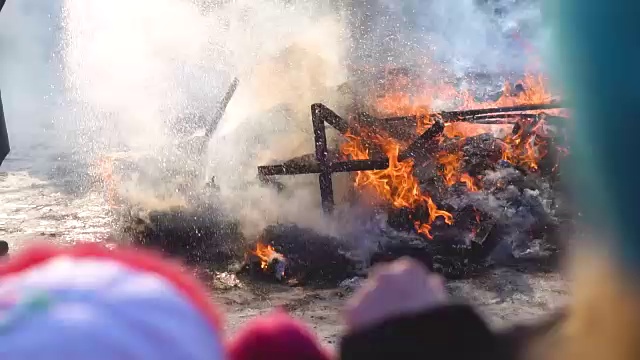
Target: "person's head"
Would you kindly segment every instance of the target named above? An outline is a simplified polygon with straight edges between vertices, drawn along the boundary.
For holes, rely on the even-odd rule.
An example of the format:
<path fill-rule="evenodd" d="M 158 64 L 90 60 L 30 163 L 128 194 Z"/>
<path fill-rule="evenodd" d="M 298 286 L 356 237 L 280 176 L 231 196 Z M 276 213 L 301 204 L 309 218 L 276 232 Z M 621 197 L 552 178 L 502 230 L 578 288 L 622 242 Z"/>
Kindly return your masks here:
<path fill-rule="evenodd" d="M 268 315 L 255 319 L 245 326 L 231 341 L 229 345 L 229 360 L 255 360 L 288 359 L 295 360 L 299 359 L 312 360 L 329 360 L 330 356 L 326 350 L 322 348 L 314 336 L 305 326 L 282 311 L 276 311 Z"/>
<path fill-rule="evenodd" d="M 208 295 L 194 279 L 184 273 L 180 267 L 149 253 L 138 250 L 111 250 L 95 245 L 82 245 L 67 249 L 40 247 L 18 254 L 0 267 L 0 359 L 149 359 L 214 360 L 224 358 L 219 314 L 210 302 Z"/>

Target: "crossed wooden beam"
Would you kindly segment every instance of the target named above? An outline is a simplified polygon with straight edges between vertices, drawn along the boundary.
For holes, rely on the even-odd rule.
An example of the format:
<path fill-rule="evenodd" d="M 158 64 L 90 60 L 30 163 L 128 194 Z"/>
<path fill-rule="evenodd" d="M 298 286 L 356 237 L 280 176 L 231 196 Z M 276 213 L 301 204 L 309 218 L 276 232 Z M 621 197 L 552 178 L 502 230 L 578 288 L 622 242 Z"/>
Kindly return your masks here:
<path fill-rule="evenodd" d="M 332 212 L 335 205 L 332 178 L 332 173 L 360 171 L 383 170 L 389 168 L 389 159 L 385 157 L 377 159 L 357 160 L 338 160 L 330 159 L 325 128 L 326 123 L 344 135 L 349 134 L 357 136 L 361 135 L 361 129 L 365 128 L 369 130 L 382 129 L 389 129 L 389 124 L 398 121 L 413 122 L 413 127 L 407 123 L 407 127 L 415 128 L 419 117 L 413 116 L 379 119 L 366 114 L 361 114 L 356 120 L 354 124 L 349 123 L 323 104 L 317 103 L 310 106 L 315 146 L 315 154 L 291 159 L 281 164 L 258 166 L 258 177 L 267 183 L 271 176 L 286 175 L 319 174 L 319 186 L 323 210 L 328 213 Z M 512 113 L 563 108 L 561 104 L 556 102 L 545 104 L 537 104 L 485 109 L 443 112 L 429 115 L 434 121 L 431 127 L 427 129 L 404 150 L 398 155 L 398 161 L 403 161 L 410 158 L 421 159 L 430 154 L 433 142 L 444 130 L 445 122 L 452 122 L 463 121 L 477 123 L 510 123 L 510 118 L 520 114 L 509 114 Z"/>

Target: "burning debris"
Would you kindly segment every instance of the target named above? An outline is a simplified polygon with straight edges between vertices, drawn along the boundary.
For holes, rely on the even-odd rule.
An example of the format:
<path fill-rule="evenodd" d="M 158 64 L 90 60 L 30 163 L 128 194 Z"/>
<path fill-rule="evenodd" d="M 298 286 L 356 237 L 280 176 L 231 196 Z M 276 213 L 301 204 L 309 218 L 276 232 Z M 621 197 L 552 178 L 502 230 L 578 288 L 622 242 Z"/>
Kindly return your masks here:
<path fill-rule="evenodd" d="M 334 285 L 350 276 L 354 276 L 359 265 L 358 261 L 348 255 L 354 249 L 343 239 L 320 234 L 312 230 L 293 225 L 271 225 L 265 229 L 255 247 L 247 253 L 246 265 L 252 273 L 261 272 L 270 276 L 275 276 L 275 279 L 293 284 Z"/>
<path fill-rule="evenodd" d="M 388 224 L 400 230 L 414 232 L 438 244 L 440 250 L 450 247 L 464 247 L 469 258 L 484 259 L 503 241 L 516 247 L 523 242 L 516 238 L 542 236 L 555 227 L 550 206 L 541 197 L 541 192 L 549 192 L 558 178 L 558 163 L 567 150 L 561 146 L 571 121 L 563 115 L 562 105 L 545 92 L 540 77 L 528 76 L 512 90 L 508 85 L 496 101 L 478 103 L 466 92 L 454 93 L 455 97 L 465 110 L 430 112 L 429 106 L 434 100 L 411 97 L 405 92 L 384 87 L 382 96 L 375 97 L 369 113 L 360 111 L 344 119 L 322 104 L 313 104 L 311 108 L 316 152 L 278 165 L 258 166 L 259 177 L 266 181 L 275 175 L 319 174 L 320 194 L 325 212 L 333 212 L 334 204 L 331 174 L 338 172 L 355 172 L 353 179 L 354 187 L 362 195 L 375 193 L 372 205 L 379 207 L 381 201 L 389 216 Z M 325 129 L 325 122 L 344 136 L 338 152 L 329 150 Z M 439 97 L 452 91 L 434 91 Z"/>
<path fill-rule="evenodd" d="M 381 94 L 367 100 L 368 108 L 354 106 L 348 117 L 341 117 L 322 103 L 310 105 L 315 153 L 296 157 L 282 163 L 258 166 L 258 179 L 280 190 L 286 187 L 275 178 L 282 175 L 318 174 L 322 209 L 329 214 L 335 211 L 332 173 L 352 173 L 354 203 L 362 204 L 385 223 L 382 230 L 363 229 L 357 234 L 328 235 L 292 224 L 269 225 L 253 241 L 245 239 L 237 220 L 227 217 L 216 186 L 206 186 L 195 193 L 207 193 L 208 202 L 202 205 L 194 194 L 192 178 L 170 174 L 166 182 L 182 181 L 189 185 L 173 208 L 129 217 L 136 218 L 125 231 L 133 234 L 139 242 L 200 263 L 205 262 L 226 272 L 239 258 L 244 259 L 240 270 L 253 277 L 294 284 L 334 284 L 360 274 L 373 264 L 410 256 L 450 278 L 465 277 L 504 255 L 510 257 L 529 254 L 530 245 L 551 236 L 557 231 L 559 220 L 554 217 L 556 185 L 560 180 L 559 162 L 567 153 L 565 142 L 571 123 L 557 102 L 544 92 L 536 77 L 527 77 L 523 82 L 489 102 L 478 102 L 466 92 L 441 91 L 422 85 L 417 88 L 433 90 L 438 99 L 420 95 L 411 96 L 393 86 L 385 85 Z M 136 169 L 116 168 L 117 158 L 104 158 L 97 170 L 106 187 L 109 201 L 119 203 L 115 172 L 129 174 L 142 168 L 137 160 Z M 446 97 L 454 97 L 461 110 L 432 112 L 429 105 Z M 330 147 L 325 123 L 341 133 L 339 145 Z M 233 93 L 235 82 L 228 93 Z"/>
<path fill-rule="evenodd" d="M 251 251 L 249 255 L 254 255 L 260 263 L 260 269 L 268 273 L 273 273 L 276 279 L 280 280 L 284 279 L 286 268 L 286 261 L 283 255 L 277 252 L 272 245 L 266 245 L 261 241 L 256 242 L 256 249 Z"/>

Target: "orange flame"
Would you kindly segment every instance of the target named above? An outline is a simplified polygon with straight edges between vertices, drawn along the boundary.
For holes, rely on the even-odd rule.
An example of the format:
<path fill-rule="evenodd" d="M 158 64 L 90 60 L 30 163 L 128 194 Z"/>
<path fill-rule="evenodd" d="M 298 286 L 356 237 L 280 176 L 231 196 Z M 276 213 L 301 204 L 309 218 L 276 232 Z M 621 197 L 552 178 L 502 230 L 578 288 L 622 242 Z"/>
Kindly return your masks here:
<path fill-rule="evenodd" d="M 271 245 L 266 245 L 259 241 L 256 245 L 256 249 L 250 252 L 255 255 L 260 259 L 261 263 L 261 269 L 266 270 L 271 262 L 275 259 L 284 259 L 284 256 L 276 251 Z"/>
<path fill-rule="evenodd" d="M 459 152 L 455 153 L 448 153 L 442 152 L 437 158 L 437 160 L 442 167 L 440 174 L 448 187 L 460 182 L 464 183 L 470 191 L 474 192 L 480 190 L 476 184 L 476 180 L 467 173 L 460 173 L 460 169 L 462 164 L 462 153 Z"/>
<path fill-rule="evenodd" d="M 429 212 L 428 223 L 414 222 L 417 231 L 431 238 L 431 224 L 440 215 L 448 225 L 453 223 L 453 216 L 445 211 L 439 210 L 429 195 L 422 193 L 417 180 L 413 175 L 413 160 L 398 161 L 399 149 L 399 144 L 390 139 L 384 139 L 378 136 L 374 136 L 376 142 L 381 145 L 389 159 L 389 167 L 384 170 L 367 171 L 357 172 L 355 181 L 355 185 L 359 187 L 364 186 L 374 189 L 378 196 L 387 201 L 395 208 L 415 208 L 421 205 L 426 206 Z M 347 134 L 348 141 L 341 148 L 342 152 L 355 160 L 369 159 L 368 151 L 362 142 L 362 138 Z"/>
<path fill-rule="evenodd" d="M 381 117 L 416 115 L 418 119 L 416 131 L 419 135 L 434 123 L 428 115 L 433 112 L 433 105 L 439 102 L 448 105 L 452 110 L 494 108 L 528 104 L 547 103 L 553 100 L 553 95 L 547 90 L 545 77 L 541 75 L 527 74 L 514 85 L 508 82 L 503 85 L 501 97 L 494 101 L 478 101 L 468 90 L 457 90 L 452 84 L 442 82 L 430 84 L 420 84 L 420 91 L 416 94 L 410 94 L 405 90 L 412 82 L 406 76 L 400 75 L 390 81 L 391 85 L 385 89 L 383 94 L 373 94 L 371 113 Z M 484 125 L 459 122 L 447 124 L 444 136 L 451 137 L 461 136 L 468 137 L 490 132 L 498 127 L 507 127 L 511 125 Z M 552 114 L 563 114 L 563 110 L 552 110 Z"/>
<path fill-rule="evenodd" d="M 518 123 L 520 128 L 516 134 L 511 134 L 504 138 L 502 159 L 516 165 L 524 166 L 532 171 L 538 170 L 538 161 L 546 155 L 546 151 L 544 150 L 545 140 L 541 137 L 536 136 L 536 131 L 543 124 L 543 120 L 526 132 L 525 131 L 530 125 L 532 121 L 521 121 Z"/>
<path fill-rule="evenodd" d="M 475 192 L 479 191 L 479 187 L 476 184 L 476 179 L 472 177 L 469 174 L 465 173 L 463 174 L 462 174 L 460 178 L 460 182 L 464 183 L 471 192 Z"/>
<path fill-rule="evenodd" d="M 540 75 L 526 75 L 514 88 L 507 82 L 503 88 L 502 94 L 496 101 L 478 102 L 468 91 L 458 91 L 452 84 L 420 84 L 421 91 L 417 94 L 409 94 L 406 90 L 413 81 L 404 75 L 399 75 L 390 81 L 390 87 L 385 88 L 382 95 L 376 95 L 372 100 L 373 107 L 370 111 L 376 116 L 383 117 L 416 115 L 417 121 L 416 133 L 420 134 L 433 124 L 432 105 L 440 101 L 455 105 L 453 109 L 477 109 L 542 103 L 546 103 L 554 99 L 546 89 L 544 76 Z M 417 231 L 431 238 L 431 225 L 438 216 L 443 217 L 446 223 L 453 224 L 453 218 L 450 213 L 438 209 L 430 196 L 422 193 L 418 182 L 413 175 L 414 160 L 398 161 L 398 155 L 402 144 L 394 139 L 377 136 L 366 135 L 367 139 L 381 146 L 389 158 L 389 169 L 383 170 L 357 172 L 354 186 L 374 189 L 378 196 L 396 208 L 415 208 L 423 204 L 429 209 L 429 217 L 426 222 L 414 221 L 414 225 Z M 535 136 L 536 128 L 524 135 L 525 124 L 520 124 L 521 130 L 515 135 L 509 135 L 504 139 L 502 158 L 514 164 L 523 165 L 535 171 L 538 167 L 538 161 L 547 154 L 543 149 L 546 144 L 543 138 Z M 479 191 L 478 179 L 462 172 L 462 152 L 458 150 L 453 153 L 442 153 L 437 156 L 437 160 L 441 167 L 440 173 L 448 187 L 461 182 L 465 184 L 469 191 Z M 460 139 L 461 143 L 465 138 L 499 130 L 510 130 L 513 126 L 508 124 L 488 125 L 455 122 L 445 124 L 444 137 Z M 343 153 L 353 159 L 369 159 L 369 154 L 361 139 L 352 135 L 347 135 L 347 141 L 341 148 Z"/>

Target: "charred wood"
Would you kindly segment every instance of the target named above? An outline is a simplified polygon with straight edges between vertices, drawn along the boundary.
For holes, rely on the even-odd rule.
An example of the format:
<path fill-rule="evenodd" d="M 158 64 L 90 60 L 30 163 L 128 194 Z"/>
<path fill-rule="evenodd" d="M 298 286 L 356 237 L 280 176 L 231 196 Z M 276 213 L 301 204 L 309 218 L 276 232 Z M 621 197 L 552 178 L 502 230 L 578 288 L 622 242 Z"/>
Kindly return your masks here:
<path fill-rule="evenodd" d="M 341 117 L 334 112 L 323 104 L 319 103 L 311 105 L 312 118 L 317 118 L 318 124 L 322 124 L 324 128 L 324 121 L 331 126 L 343 135 L 349 133 L 354 135 L 358 135 L 360 134 L 357 128 L 351 125 Z"/>
<path fill-rule="evenodd" d="M 282 183 L 274 179 L 273 177 L 264 175 L 259 172 L 258 176 L 258 179 L 262 184 L 269 185 L 276 189 L 277 192 L 280 193 L 286 189 L 285 185 Z"/>
<path fill-rule="evenodd" d="M 415 116 L 396 117 L 386 118 L 377 118 L 367 113 L 361 113 L 357 118 L 358 123 L 370 129 L 380 130 L 392 138 L 402 141 L 409 141 L 415 139 L 416 135 L 415 129 L 417 125 L 417 117 Z"/>
<path fill-rule="evenodd" d="M 325 128 L 324 125 L 326 121 L 335 126 L 340 125 L 343 120 L 329 109 L 321 104 L 314 104 L 311 106 L 312 118 L 312 124 L 314 136 L 315 150 L 315 157 L 320 170 L 319 175 L 319 184 L 323 210 L 326 212 L 332 212 L 334 205 L 334 195 L 330 169 L 328 163 L 328 148 Z M 344 131 L 349 130 L 345 128 Z"/>
<path fill-rule="evenodd" d="M 120 231 L 139 245 L 155 249 L 172 256 L 181 258 L 191 264 L 207 264 L 218 269 L 224 269 L 235 260 L 237 254 L 242 250 L 237 247 L 243 242 L 243 236 L 238 222 L 225 216 L 220 209 L 213 206 L 203 206 L 202 208 L 186 209 L 159 210 L 139 213 L 133 211 L 122 215 L 120 221 Z"/>
<path fill-rule="evenodd" d="M 491 134 L 482 134 L 464 139 L 462 146 L 463 160 L 463 170 L 473 176 L 477 176 L 494 167 L 496 163 L 501 159 L 503 149 L 499 140 Z"/>
<path fill-rule="evenodd" d="M 524 119 L 530 119 L 535 118 L 538 114 L 524 113 L 499 113 L 495 114 L 490 114 L 474 116 L 464 120 L 467 122 L 478 124 L 507 123 L 505 124 L 514 123 L 519 120 Z"/>
<path fill-rule="evenodd" d="M 520 105 L 516 106 L 480 109 L 453 111 L 442 112 L 437 115 L 446 121 L 467 121 L 466 118 L 489 114 L 520 112 L 531 111 L 555 109 L 563 108 L 562 104 L 558 102 L 551 102 L 553 103 L 542 104 Z"/>
<path fill-rule="evenodd" d="M 219 104 L 214 115 L 209 122 L 206 129 L 205 136 L 206 138 L 210 138 L 213 133 L 216 129 L 225 112 L 226 109 L 238 86 L 239 82 L 239 78 L 234 78 L 223 98 Z"/>
<path fill-rule="evenodd" d="M 420 159 L 427 157 L 433 154 L 434 146 L 438 145 L 433 141 L 444 132 L 444 123 L 437 119 L 432 126 L 428 129 L 403 151 L 398 155 L 398 161 L 403 161 L 409 158 Z"/>
<path fill-rule="evenodd" d="M 258 172 L 260 176 L 290 175 L 311 174 L 323 173 L 323 168 L 316 162 L 311 162 L 307 163 L 297 163 L 274 165 L 266 165 L 258 167 Z M 388 159 L 382 159 L 378 160 L 348 160 L 329 163 L 327 168 L 330 173 L 362 171 L 381 170 L 387 169 L 389 165 Z"/>
<path fill-rule="evenodd" d="M 345 247 L 345 243 L 334 237 L 320 234 L 310 229 L 288 224 L 268 226 L 263 232 L 261 238 L 265 245 L 271 245 L 279 253 L 283 255 L 286 263 L 285 277 L 289 280 L 296 280 L 299 284 L 314 285 L 332 285 L 344 279 L 355 275 L 355 263 L 345 255 L 350 249 Z"/>
<path fill-rule="evenodd" d="M 573 125 L 573 121 L 569 118 L 561 116 L 555 116 L 548 115 L 544 116 L 544 121 L 549 124 L 554 126 L 563 127 L 570 127 Z"/>
<path fill-rule="evenodd" d="M 256 255 L 248 251 L 247 259 L 246 257 L 244 267 L 240 269 L 239 273 L 242 273 L 247 270 L 249 275 L 254 278 L 265 281 L 272 281 L 283 282 L 286 280 L 286 276 L 288 272 L 288 264 L 285 258 L 281 256 L 277 256 L 270 259 L 264 267 L 262 260 Z"/>
<path fill-rule="evenodd" d="M 377 252 L 373 254 L 370 260 L 370 265 L 372 266 L 381 263 L 386 263 L 394 261 L 403 257 L 410 257 L 420 262 L 427 267 L 430 271 L 434 271 L 433 254 L 430 252 L 426 243 L 423 240 L 422 242 L 404 243 L 397 242 L 379 246 Z"/>

